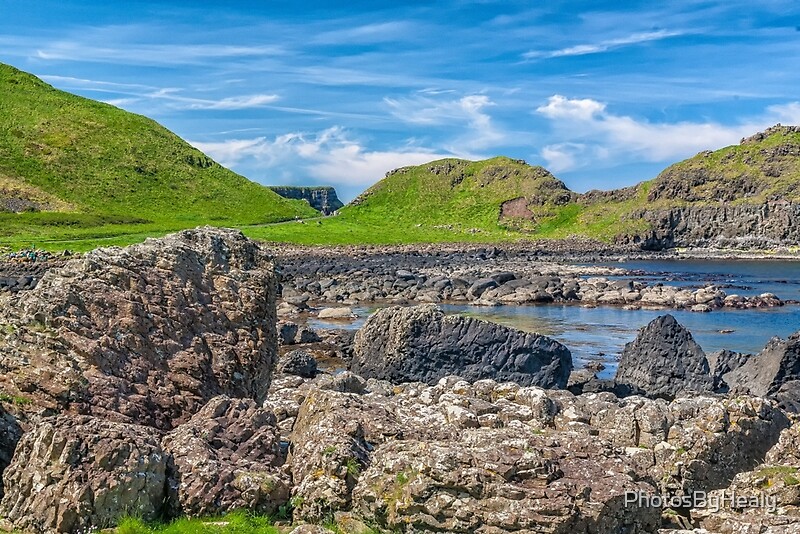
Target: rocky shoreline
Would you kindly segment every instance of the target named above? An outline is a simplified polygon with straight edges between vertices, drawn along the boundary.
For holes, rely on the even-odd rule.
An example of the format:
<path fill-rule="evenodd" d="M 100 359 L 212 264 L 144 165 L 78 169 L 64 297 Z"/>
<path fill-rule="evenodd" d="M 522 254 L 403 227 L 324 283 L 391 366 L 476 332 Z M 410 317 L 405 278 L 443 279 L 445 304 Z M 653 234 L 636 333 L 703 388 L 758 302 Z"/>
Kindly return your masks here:
<path fill-rule="evenodd" d="M 335 249 L 282 248 L 275 253 L 281 264 L 281 298 L 278 314 L 285 317 L 297 316 L 311 306 L 352 305 L 371 303 L 405 304 L 414 303 L 469 303 L 480 306 L 515 305 L 550 303 L 574 303 L 591 306 L 607 305 L 638 309 L 687 309 L 704 313 L 722 307 L 740 309 L 782 306 L 786 303 L 771 292 L 755 296 L 742 296 L 712 284 L 691 288 L 637 280 L 643 274 L 627 271 L 621 262 L 619 267 L 605 267 L 590 264 L 645 258 L 672 258 L 667 255 L 631 254 L 615 248 L 589 252 L 590 243 L 578 242 L 582 246 L 554 251 L 530 250 L 523 247 L 480 247 L 464 248 L 425 246 L 420 248 L 398 247 L 351 247 Z"/>
<path fill-rule="evenodd" d="M 50 270 L 33 289 L 7 294 L 0 301 L 0 468 L 3 478 L 0 527 L 19 532 L 68 533 L 111 527 L 124 515 L 150 520 L 217 515 L 241 508 L 258 514 L 289 513 L 284 532 L 330 532 L 301 525 L 328 523 L 345 532 L 653 534 L 701 531 L 717 534 L 800 531 L 800 448 L 800 333 L 771 343 L 757 356 L 726 352 L 706 354 L 671 316 L 658 317 L 625 347 L 615 381 L 574 374 L 569 350 L 549 338 L 469 318 L 446 316 L 434 305 L 388 308 L 370 317 L 358 332 L 320 331 L 277 319 L 278 266 L 267 250 L 234 231 L 205 228 L 184 232 L 124 249 L 100 249 Z M 691 496 L 722 496 L 734 492 L 770 507 L 726 505 L 714 511 Z M 340 360 L 342 368 L 326 366 L 326 356 Z M 684 505 L 652 504 L 654 496 Z"/>

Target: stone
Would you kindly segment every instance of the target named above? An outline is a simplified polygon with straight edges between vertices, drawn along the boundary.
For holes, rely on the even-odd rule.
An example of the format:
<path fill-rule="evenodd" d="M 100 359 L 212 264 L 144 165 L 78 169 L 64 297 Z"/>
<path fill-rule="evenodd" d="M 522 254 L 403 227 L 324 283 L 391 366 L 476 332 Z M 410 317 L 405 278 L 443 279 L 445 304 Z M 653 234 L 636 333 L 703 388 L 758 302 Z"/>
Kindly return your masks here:
<path fill-rule="evenodd" d="M 10 333 L 0 334 L 0 351 L 4 352 L 4 372 L 0 378 L 0 389 L 12 395 L 22 391 L 36 409 L 72 410 L 122 422 L 150 425 L 166 430 L 191 418 L 211 397 L 221 394 L 264 401 L 277 355 L 275 303 L 276 277 L 271 256 L 238 231 L 200 227 L 124 248 L 100 248 L 48 271 L 35 289 L 20 293 L 0 306 L 0 323 L 13 324 Z"/>
<path fill-rule="evenodd" d="M 60 415 L 43 421 L 21 438 L 12 461 L 4 474 L 6 492 L 0 505 L 0 514 L 21 531 L 73 533 L 114 526 L 123 517 L 134 516 L 150 522 L 160 516 L 166 498 L 168 459 L 160 444 L 161 432 L 154 428 L 108 421 L 89 416 Z"/>
<path fill-rule="evenodd" d="M 669 398 L 674 398 L 679 391 L 711 392 L 713 388 L 713 381 L 707 358 L 701 347 L 695 342 L 690 332 L 682 326 L 669 314 L 657 318 L 641 329 L 637 337 L 633 342 L 626 344 L 621 356 L 615 380 L 619 384 L 644 390 L 648 396 Z"/>
<path fill-rule="evenodd" d="M 280 357 L 277 369 L 279 373 L 290 374 L 306 378 L 312 378 L 316 376 L 317 372 L 317 360 L 310 354 L 303 350 L 293 350 Z"/>
<path fill-rule="evenodd" d="M 742 365 L 724 376 L 726 381 L 734 392 L 746 392 L 750 394 L 763 396 L 776 394 L 784 383 L 800 379 L 800 332 L 796 332 L 784 340 L 773 338 L 759 354 L 750 358 Z"/>
<path fill-rule="evenodd" d="M 345 320 L 352 319 L 357 317 L 353 311 L 351 307 L 340 307 L 338 308 L 325 308 L 321 310 L 318 314 L 318 319 L 335 320 Z"/>
<path fill-rule="evenodd" d="M 476 299 L 481 297 L 482 294 L 486 291 L 493 288 L 498 287 L 498 282 L 492 278 L 483 278 L 474 282 L 469 288 L 467 294 L 468 297 Z"/>
<path fill-rule="evenodd" d="M 381 310 L 370 317 L 356 335 L 351 371 L 366 378 L 375 378 L 395 383 L 417 381 L 434 384 L 443 377 L 452 374 L 469 381 L 489 378 L 548 388 L 565 388 L 572 366 L 571 354 L 563 345 L 547 337 L 523 332 L 496 324 L 459 316 L 446 316 L 440 307 L 433 305 L 423 305 L 408 308 L 394 307 Z"/>
<path fill-rule="evenodd" d="M 170 516 L 186 515 L 191 517 L 218 516 L 233 511 L 243 509 L 260 514 L 272 514 L 289 501 L 289 482 L 279 469 L 285 459 L 281 452 L 275 417 L 271 412 L 257 406 L 253 399 L 232 399 L 223 395 L 213 399 L 188 421 L 168 433 L 162 440 L 163 450 L 172 457 L 172 468 L 169 473 L 170 501 Z"/>

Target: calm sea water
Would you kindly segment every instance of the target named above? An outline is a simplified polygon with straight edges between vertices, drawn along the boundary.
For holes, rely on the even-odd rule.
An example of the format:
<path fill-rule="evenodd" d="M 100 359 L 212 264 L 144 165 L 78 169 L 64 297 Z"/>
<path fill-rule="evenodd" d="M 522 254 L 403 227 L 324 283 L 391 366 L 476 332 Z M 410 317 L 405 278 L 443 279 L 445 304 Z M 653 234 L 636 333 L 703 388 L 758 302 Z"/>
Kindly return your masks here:
<path fill-rule="evenodd" d="M 658 316 L 669 313 L 692 332 L 695 339 L 707 353 L 722 349 L 751 353 L 759 352 L 772 336 L 786 337 L 800 329 L 800 305 L 788 305 L 780 308 L 745 310 L 721 310 L 705 313 L 676 310 L 627 310 L 611 307 L 584 308 L 579 305 L 546 304 L 529 306 L 476 307 L 467 305 L 444 305 L 446 312 L 465 314 L 527 331 L 547 335 L 561 342 L 571 350 L 576 367 L 580 367 L 591 361 L 600 361 L 607 367 L 600 375 L 605 378 L 613 378 L 619 356 L 625 344 L 633 340 L 639 329 Z M 768 261 L 711 261 L 678 260 L 674 261 L 645 261 L 618 263 L 612 265 L 646 273 L 635 278 L 680 285 L 701 286 L 710 283 L 724 285 L 728 294 L 750 295 L 771 292 L 784 299 L 800 299 L 800 262 Z M 356 309 L 361 318 L 350 324 L 350 328 L 358 328 L 375 308 Z M 336 327 L 342 326 L 314 320 L 311 326 Z M 734 332 L 721 334 L 722 329 Z"/>

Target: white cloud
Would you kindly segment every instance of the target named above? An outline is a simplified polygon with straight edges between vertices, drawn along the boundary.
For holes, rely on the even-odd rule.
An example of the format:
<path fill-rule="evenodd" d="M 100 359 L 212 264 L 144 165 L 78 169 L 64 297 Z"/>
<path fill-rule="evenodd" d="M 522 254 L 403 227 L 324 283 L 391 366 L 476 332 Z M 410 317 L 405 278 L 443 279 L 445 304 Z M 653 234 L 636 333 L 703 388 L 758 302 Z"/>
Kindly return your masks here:
<path fill-rule="evenodd" d="M 581 44 L 549 51 L 533 50 L 523 54 L 523 59 L 545 59 L 570 56 L 576 56 L 600 53 L 615 49 L 622 47 L 654 41 L 661 40 L 672 37 L 683 35 L 685 32 L 677 31 L 657 30 L 659 31 L 642 32 L 634 33 L 624 37 L 604 40 L 597 43 Z"/>
<path fill-rule="evenodd" d="M 393 116 L 405 122 L 418 125 L 463 125 L 463 132 L 452 141 L 450 151 L 456 153 L 463 152 L 468 153 L 485 150 L 499 145 L 506 140 L 507 135 L 495 125 L 486 109 L 496 105 L 487 95 L 473 94 L 450 100 L 437 100 L 428 96 L 421 96 L 410 99 L 397 99 L 385 98 L 384 102 L 388 105 Z"/>
<path fill-rule="evenodd" d="M 800 122 L 800 102 L 793 102 L 768 108 L 763 115 L 734 125 L 725 125 L 714 122 L 699 122 L 655 123 L 609 112 L 605 104 L 591 99 L 570 99 L 560 95 L 554 95 L 543 105 L 535 109 L 538 113 L 554 122 L 559 142 L 545 146 L 539 153 L 553 171 L 563 171 L 610 162 L 617 164 L 629 162 L 671 162 L 693 155 L 702 150 L 713 149 L 737 143 L 741 139 L 778 122 L 791 123 Z"/>
<path fill-rule="evenodd" d="M 349 138 L 346 131 L 336 126 L 313 134 L 299 133 L 288 133 L 272 139 L 261 137 L 250 139 L 233 139 L 220 142 L 191 142 L 198 148 L 226 166 L 235 167 L 244 163 L 265 170 L 286 166 L 297 166 L 316 182 L 356 186 L 370 185 L 380 179 L 388 170 L 409 165 L 415 165 L 450 156 L 420 147 L 409 147 L 405 149 L 384 151 L 368 149 L 360 143 Z"/>
<path fill-rule="evenodd" d="M 279 95 L 269 94 L 258 94 L 254 95 L 242 96 L 224 98 L 216 101 L 200 101 L 189 106 L 192 109 L 225 110 L 238 110 L 259 107 L 273 103 L 279 99 Z"/>
<path fill-rule="evenodd" d="M 561 95 L 554 95 L 548 99 L 547 104 L 539 107 L 535 110 L 539 113 L 550 119 L 567 119 L 590 120 L 596 115 L 605 111 L 606 105 L 591 99 L 569 99 Z"/>

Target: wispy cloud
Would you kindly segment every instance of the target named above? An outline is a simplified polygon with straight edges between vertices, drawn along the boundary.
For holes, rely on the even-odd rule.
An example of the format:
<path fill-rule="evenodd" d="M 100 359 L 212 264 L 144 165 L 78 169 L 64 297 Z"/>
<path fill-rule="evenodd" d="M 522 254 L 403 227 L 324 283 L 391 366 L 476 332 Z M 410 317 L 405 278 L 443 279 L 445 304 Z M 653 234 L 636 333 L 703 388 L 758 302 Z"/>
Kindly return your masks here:
<path fill-rule="evenodd" d="M 388 105 L 391 113 L 399 120 L 416 125 L 435 125 L 456 124 L 462 126 L 462 132 L 448 145 L 453 152 L 471 152 L 485 150 L 500 145 L 506 138 L 506 133 L 496 126 L 486 109 L 497 106 L 487 95 L 473 94 L 454 99 L 439 100 L 426 96 L 401 99 L 385 98 L 384 102 Z"/>
<path fill-rule="evenodd" d="M 253 95 L 230 97 L 215 101 L 201 101 L 198 99 L 191 99 L 199 101 L 188 106 L 192 109 L 223 110 L 237 110 L 260 107 L 273 103 L 279 100 L 279 96 L 274 94 L 258 94 Z"/>
<path fill-rule="evenodd" d="M 570 99 L 560 95 L 553 95 L 547 102 L 536 109 L 537 113 L 553 121 L 557 136 L 564 141 L 545 146 L 540 154 L 554 172 L 566 171 L 603 164 L 613 160 L 616 164 L 632 161 L 659 162 L 670 162 L 690 156 L 704 149 L 714 149 L 736 143 L 742 138 L 778 122 L 797 123 L 800 119 L 800 102 L 792 102 L 782 105 L 770 106 L 759 116 L 746 119 L 736 125 L 726 125 L 715 122 L 695 122 L 655 123 L 609 112 L 606 104 L 590 99 Z"/>
<path fill-rule="evenodd" d="M 554 50 L 532 50 L 523 54 L 523 59 L 545 59 L 569 56 L 576 56 L 600 53 L 627 46 L 666 39 L 672 37 L 681 36 L 686 32 L 678 31 L 657 30 L 659 31 L 640 32 L 631 34 L 623 37 L 605 40 L 595 43 L 581 44 Z"/>

